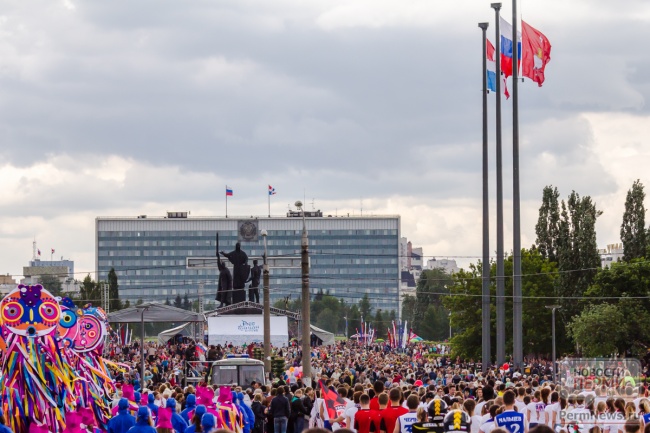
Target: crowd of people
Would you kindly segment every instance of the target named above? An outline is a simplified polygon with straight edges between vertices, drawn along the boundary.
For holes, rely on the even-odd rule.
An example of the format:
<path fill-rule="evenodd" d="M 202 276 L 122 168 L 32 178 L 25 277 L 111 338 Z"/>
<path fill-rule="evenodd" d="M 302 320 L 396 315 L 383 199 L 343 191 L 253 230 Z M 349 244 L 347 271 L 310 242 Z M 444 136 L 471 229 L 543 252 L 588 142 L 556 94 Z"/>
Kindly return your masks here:
<path fill-rule="evenodd" d="M 139 347 L 135 345 L 110 354 L 121 364 L 134 367 L 130 372 L 117 374 L 121 390 L 112 402 L 118 415 L 109 423 L 109 433 L 143 433 L 155 430 L 159 433 L 210 433 L 219 429 L 240 433 L 290 433 L 338 431 L 342 433 L 610 433 L 650 433 L 650 402 L 647 388 L 642 384 L 634 384 L 634 378 L 607 387 L 590 378 L 583 389 L 575 390 L 560 381 L 554 382 L 552 364 L 544 360 L 529 359 L 523 369 L 493 367 L 488 373 L 482 373 L 479 364 L 442 355 L 446 351 L 420 342 L 399 351 L 379 344 L 362 345 L 341 342 L 333 346 L 314 347 L 311 354 L 313 380 L 310 387 L 300 375 L 284 374 L 266 383 L 254 383 L 220 387 L 202 381 L 196 386 L 182 384 L 185 360 L 203 361 L 220 359 L 229 354 L 251 352 L 254 346 L 212 346 L 206 351 L 199 351 L 193 343 L 146 346 L 146 370 L 144 380 L 139 377 Z M 284 357 L 288 368 L 300 366 L 302 359 L 300 348 L 291 346 L 275 350 L 276 355 Z"/>

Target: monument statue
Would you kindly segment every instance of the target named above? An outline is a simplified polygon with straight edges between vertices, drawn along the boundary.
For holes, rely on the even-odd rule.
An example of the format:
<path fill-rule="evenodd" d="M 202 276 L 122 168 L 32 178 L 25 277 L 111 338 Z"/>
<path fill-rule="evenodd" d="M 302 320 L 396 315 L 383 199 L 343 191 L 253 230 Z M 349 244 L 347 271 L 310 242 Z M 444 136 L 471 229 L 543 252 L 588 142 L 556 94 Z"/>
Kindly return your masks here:
<path fill-rule="evenodd" d="M 233 283 L 233 279 L 232 275 L 230 271 L 225 264 L 219 258 L 217 265 L 219 270 L 218 287 L 217 293 L 215 299 L 220 302 L 219 308 L 226 306 L 231 304 L 232 291 Z"/>
<path fill-rule="evenodd" d="M 259 287 L 262 270 L 262 266 L 259 266 L 257 260 L 253 260 L 253 265 L 250 272 L 250 277 L 247 282 L 251 282 L 248 292 L 248 298 L 250 302 L 255 302 L 259 304 Z"/>
<path fill-rule="evenodd" d="M 228 253 L 221 251 L 221 255 L 227 258 L 233 266 L 232 302 L 234 304 L 246 301 L 246 294 L 245 285 L 250 272 L 250 267 L 248 264 L 248 255 L 241 249 L 241 245 L 238 241 L 235 246 L 235 250 Z"/>

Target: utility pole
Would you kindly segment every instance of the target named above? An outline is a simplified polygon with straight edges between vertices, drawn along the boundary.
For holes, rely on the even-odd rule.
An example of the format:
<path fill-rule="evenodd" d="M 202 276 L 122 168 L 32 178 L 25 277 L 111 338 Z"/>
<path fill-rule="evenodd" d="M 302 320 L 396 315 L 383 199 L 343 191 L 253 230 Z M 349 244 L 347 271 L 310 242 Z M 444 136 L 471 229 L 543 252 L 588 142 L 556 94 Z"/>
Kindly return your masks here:
<path fill-rule="evenodd" d="M 555 320 L 555 314 L 557 309 L 562 307 L 559 305 L 550 305 L 545 307 L 552 310 L 552 359 L 553 379 L 553 383 L 557 384 L 556 361 L 556 343 Z"/>
<path fill-rule="evenodd" d="M 309 253 L 308 251 L 309 243 L 305 217 L 305 210 L 301 201 L 297 201 L 295 204 L 297 208 L 302 209 L 303 227 L 301 242 L 301 257 L 302 279 L 302 288 L 301 292 L 302 300 L 302 357 L 303 381 L 306 386 L 311 386 L 312 375 L 311 374 L 311 347 L 310 342 L 311 338 L 310 325 L 310 300 L 309 277 Z"/>
<path fill-rule="evenodd" d="M 204 283 L 200 282 L 198 286 L 198 312 L 202 315 L 204 311 L 204 304 L 203 300 L 204 288 Z M 196 334 L 198 334 L 197 337 L 198 340 L 203 343 L 204 339 L 204 329 L 203 322 L 198 322 L 196 327 L 197 331 Z"/>
<path fill-rule="evenodd" d="M 267 231 L 262 229 L 261 233 L 264 243 L 263 270 L 263 298 L 264 308 L 263 312 L 264 334 L 264 366 L 267 373 L 271 372 L 270 344 L 270 304 L 269 281 L 270 283 L 269 266 L 267 260 Z"/>

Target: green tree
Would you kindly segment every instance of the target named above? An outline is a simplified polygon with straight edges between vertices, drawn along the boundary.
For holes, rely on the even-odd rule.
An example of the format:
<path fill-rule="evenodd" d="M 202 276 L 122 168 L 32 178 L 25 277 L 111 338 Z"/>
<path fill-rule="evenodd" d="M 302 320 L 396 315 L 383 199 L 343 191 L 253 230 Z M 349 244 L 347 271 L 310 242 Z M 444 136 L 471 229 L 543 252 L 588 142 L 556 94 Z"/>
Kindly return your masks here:
<path fill-rule="evenodd" d="M 414 329 L 414 332 L 426 340 L 437 341 L 449 340 L 449 332 L 450 326 L 449 315 L 449 311 L 445 309 L 442 305 L 432 305 L 434 304 L 428 306 L 424 314 L 422 323 L 420 324 L 419 333 Z"/>
<path fill-rule="evenodd" d="M 601 262 L 597 247 L 595 226 L 597 218 L 602 214 L 596 207 L 589 196 L 581 197 L 574 190 L 565 201 L 561 201 L 561 217 L 559 229 L 560 235 L 558 239 L 558 266 L 560 273 L 556 293 L 559 298 L 559 304 L 563 307 L 560 311 L 560 319 L 563 324 L 568 324 L 572 317 L 580 313 L 581 309 L 580 304 L 575 300 L 583 297 L 600 268 Z"/>
<path fill-rule="evenodd" d="M 377 309 L 373 322 L 372 326 L 375 331 L 376 338 L 385 338 L 385 330 L 387 325 L 385 319 L 384 321 L 384 316 L 381 309 Z"/>
<path fill-rule="evenodd" d="M 93 281 L 89 274 L 88 274 L 81 283 L 80 288 L 79 298 L 78 300 L 80 304 L 85 305 L 86 303 L 90 303 L 95 306 L 101 306 L 102 295 L 101 291 L 101 287 L 100 283 Z"/>
<path fill-rule="evenodd" d="M 169 298 L 167 297 L 164 304 L 168 306 L 171 306 L 172 304 Z"/>
<path fill-rule="evenodd" d="M 415 316 L 415 312 L 417 301 L 415 297 L 410 295 L 405 295 L 402 300 L 402 313 L 401 318 L 409 323 L 414 323 Z M 419 328 L 414 327 L 415 333 L 419 332 Z"/>
<path fill-rule="evenodd" d="M 131 305 L 130 300 L 127 299 L 124 304 L 123 307 L 124 309 L 129 308 L 130 308 Z"/>
<path fill-rule="evenodd" d="M 173 302 L 173 306 L 177 308 L 182 308 L 183 305 L 181 296 L 179 295 L 181 294 L 177 294 Z"/>
<path fill-rule="evenodd" d="M 182 308 L 189 311 L 190 309 L 191 311 L 191 303 L 189 300 L 188 293 L 186 292 L 183 298 Z"/>
<path fill-rule="evenodd" d="M 330 332 L 336 333 L 337 322 L 337 318 L 332 310 L 325 308 L 320 313 L 317 317 L 317 321 L 318 325 L 317 326 Z"/>
<path fill-rule="evenodd" d="M 421 274 L 416 287 L 415 303 L 413 305 L 413 313 L 408 315 L 411 319 L 410 323 L 415 333 L 419 334 L 423 332 L 423 327 L 426 326 L 425 321 L 425 314 L 430 305 L 439 307 L 442 306 L 442 299 L 444 295 L 449 293 L 451 285 L 455 284 L 451 275 L 441 268 L 437 268 L 429 270 L 424 270 Z M 408 321 L 405 315 L 401 318 Z"/>
<path fill-rule="evenodd" d="M 632 259 L 645 257 L 646 249 L 646 239 L 645 216 L 644 200 L 645 198 L 644 187 L 640 180 L 636 180 L 633 184 L 631 189 L 627 193 L 623 218 L 620 231 L 620 235 L 624 251 L 623 260 L 627 262 L 631 261 Z"/>
<path fill-rule="evenodd" d="M 60 280 L 57 276 L 49 274 L 45 274 L 40 276 L 39 277 L 39 283 L 47 290 L 55 296 L 60 296 L 62 292 L 62 284 Z"/>
<path fill-rule="evenodd" d="M 559 193 L 557 187 L 553 187 L 549 185 L 545 187 L 543 191 L 542 204 L 539 210 L 539 214 L 538 221 L 535 227 L 537 237 L 536 242 L 536 246 L 543 258 L 547 258 L 551 261 L 557 261 L 557 254 L 560 218 L 559 205 Z"/>
<path fill-rule="evenodd" d="M 617 305 L 609 304 L 601 304 L 599 305 L 593 305 L 588 307 L 572 320 L 568 327 L 569 332 L 581 349 L 583 355 L 589 357 L 607 357 L 617 353 L 624 353 L 627 345 L 627 334 L 626 317 Z"/>
<path fill-rule="evenodd" d="M 370 320 L 371 309 L 371 306 L 368 295 L 366 292 L 363 297 L 359 303 L 359 309 L 361 316 L 365 322 Z"/>
<path fill-rule="evenodd" d="M 123 308 L 121 302 L 119 298 L 119 291 L 118 278 L 115 269 L 112 267 L 107 276 L 107 279 L 109 287 L 109 301 L 110 311 L 117 311 Z"/>
<path fill-rule="evenodd" d="M 527 353 L 547 355 L 551 350 L 551 337 L 550 333 L 551 311 L 545 308 L 549 290 L 555 286 L 557 278 L 557 264 L 543 258 L 537 249 L 526 250 L 522 248 L 522 291 L 523 343 Z M 431 311 L 432 315 L 446 315 L 444 311 L 451 311 L 451 321 L 454 331 L 451 342 L 455 354 L 465 358 L 478 360 L 481 356 L 482 338 L 481 295 L 482 291 L 481 262 L 469 266 L 468 270 L 462 270 L 452 275 L 455 283 L 450 286 L 451 294 L 443 298 L 443 309 L 439 312 Z M 491 345 L 493 352 L 496 347 L 496 311 L 491 311 Z M 508 256 L 504 263 L 505 275 L 512 275 L 513 269 L 512 256 Z M 512 279 L 506 279 L 505 293 L 512 293 Z M 512 329 L 512 315 L 506 315 L 506 329 Z M 512 311 L 512 298 L 506 298 L 506 311 Z M 496 263 L 491 263 L 491 274 L 493 282 L 496 274 Z M 512 347 L 512 338 L 509 334 L 506 339 L 506 348 Z M 559 350 L 564 350 L 565 340 L 558 339 Z M 491 284 L 491 298 L 496 296 L 496 286 Z M 490 310 L 495 310 L 494 301 Z M 556 335 L 560 336 L 563 326 Z"/>

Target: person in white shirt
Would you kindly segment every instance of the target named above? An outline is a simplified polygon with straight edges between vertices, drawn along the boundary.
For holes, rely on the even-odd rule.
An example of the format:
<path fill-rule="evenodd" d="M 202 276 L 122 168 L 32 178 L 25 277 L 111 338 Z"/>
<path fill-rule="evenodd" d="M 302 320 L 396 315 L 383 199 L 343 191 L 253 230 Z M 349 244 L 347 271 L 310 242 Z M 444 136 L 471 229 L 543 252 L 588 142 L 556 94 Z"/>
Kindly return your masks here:
<path fill-rule="evenodd" d="M 554 429 L 559 422 L 560 403 L 559 398 L 559 393 L 554 391 L 550 396 L 550 403 L 546 406 L 544 410 L 545 414 L 545 419 L 544 424 L 545 424 Z"/>
<path fill-rule="evenodd" d="M 490 417 L 481 425 L 479 429 L 479 433 L 490 433 L 495 427 L 496 429 L 495 419 L 499 406 L 495 404 L 490 407 L 488 412 Z"/>
<path fill-rule="evenodd" d="M 537 390 L 534 394 L 533 399 L 526 407 L 526 417 L 529 423 L 529 428 L 532 428 L 536 426 L 541 423 L 546 423 L 544 408 L 545 410 L 545 405 L 543 401 L 541 401 L 541 391 Z"/>
<path fill-rule="evenodd" d="M 359 400 L 362 394 L 363 393 L 359 391 L 355 391 L 353 395 L 353 401 L 350 401 L 346 407 L 344 414 L 345 418 L 345 423 L 348 429 L 353 430 L 351 431 L 357 432 L 354 428 L 355 422 L 355 415 L 359 409 L 360 405 Z"/>

